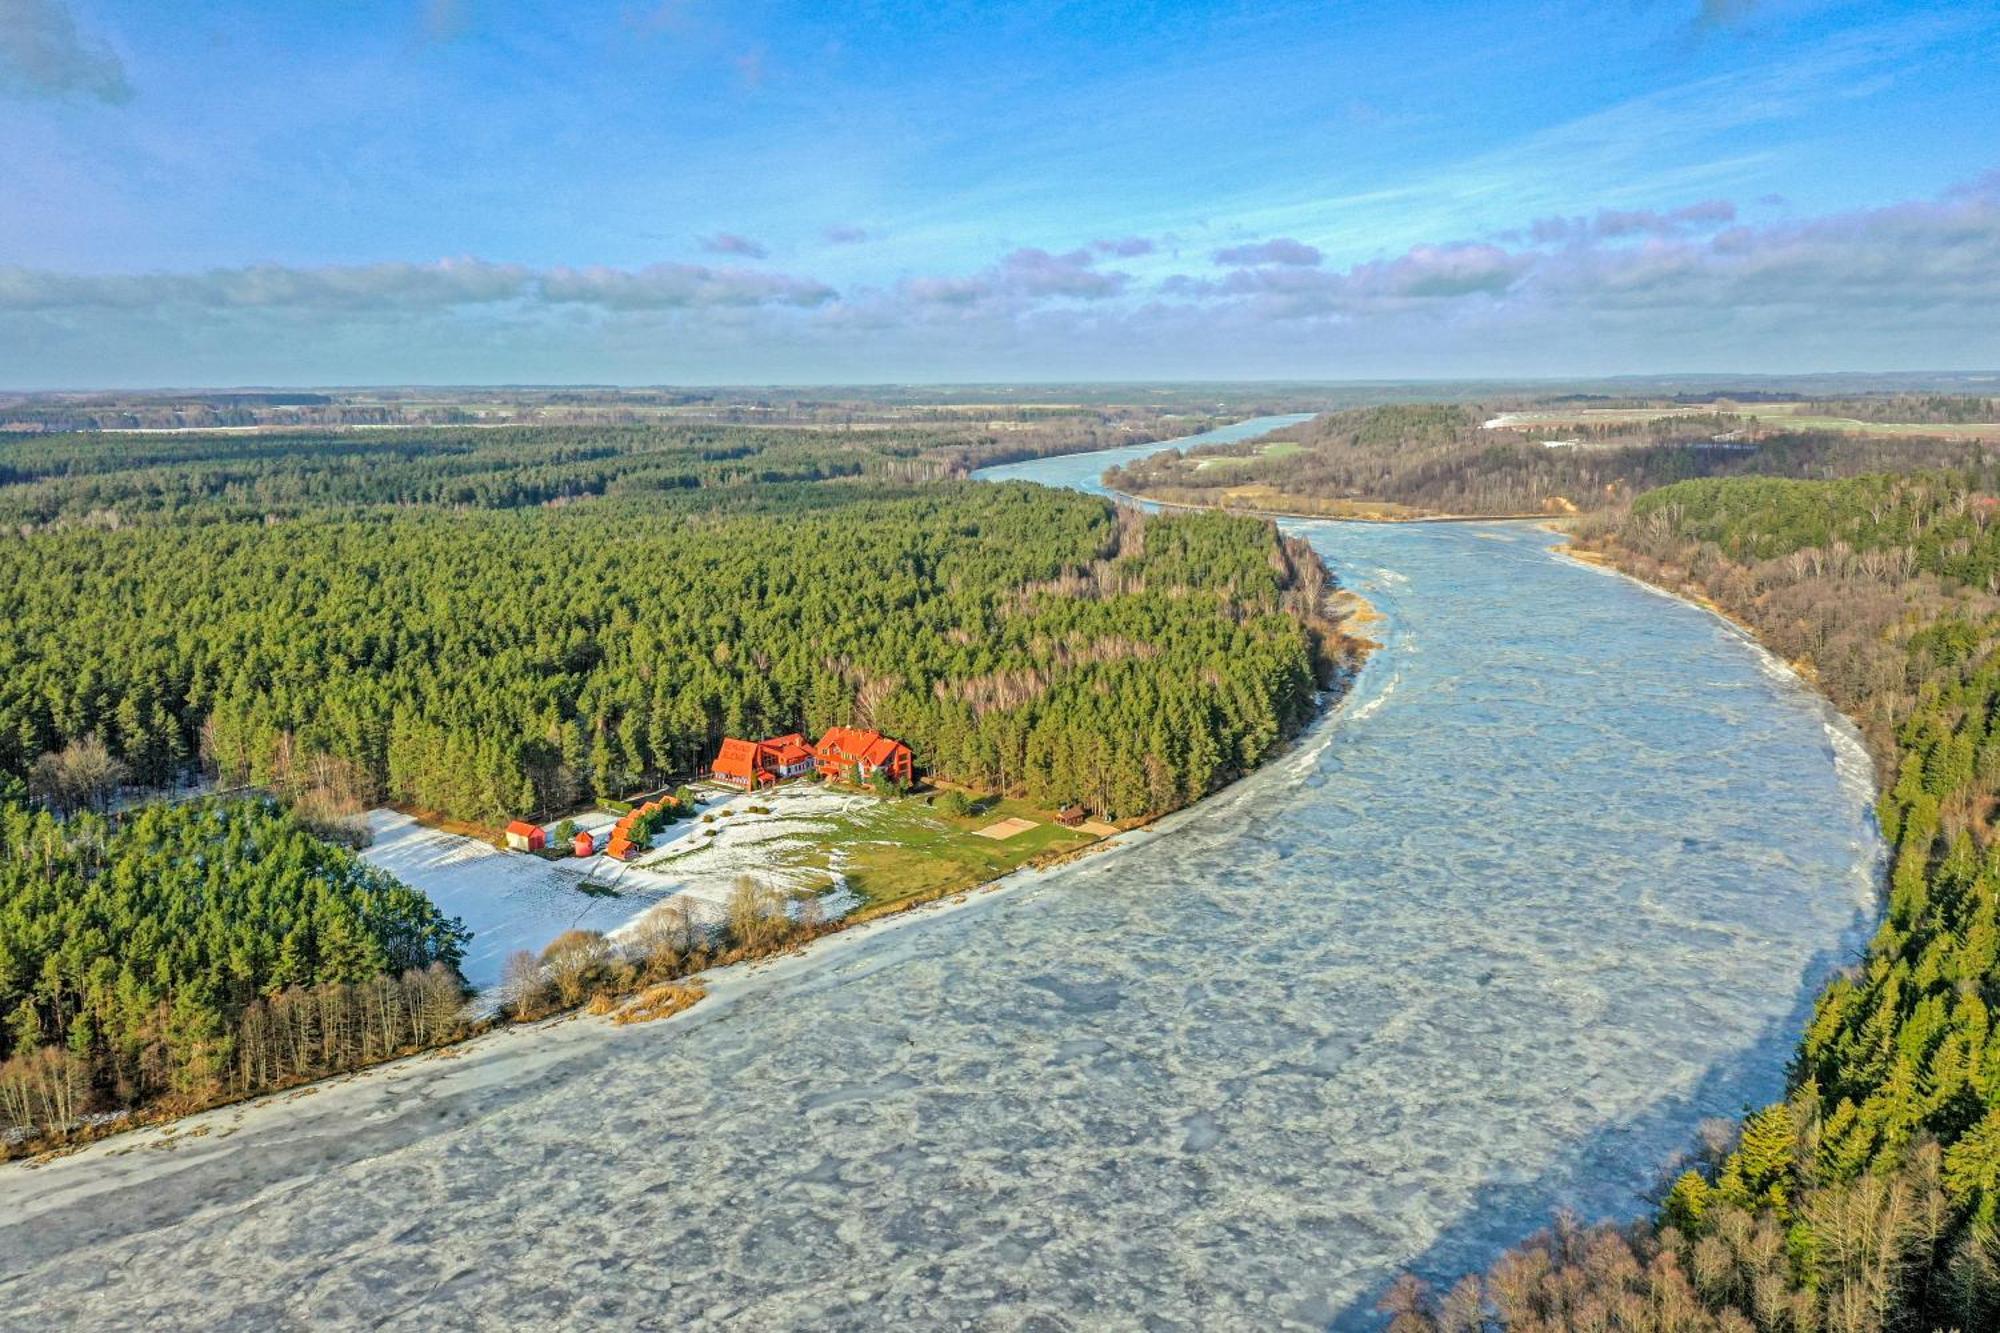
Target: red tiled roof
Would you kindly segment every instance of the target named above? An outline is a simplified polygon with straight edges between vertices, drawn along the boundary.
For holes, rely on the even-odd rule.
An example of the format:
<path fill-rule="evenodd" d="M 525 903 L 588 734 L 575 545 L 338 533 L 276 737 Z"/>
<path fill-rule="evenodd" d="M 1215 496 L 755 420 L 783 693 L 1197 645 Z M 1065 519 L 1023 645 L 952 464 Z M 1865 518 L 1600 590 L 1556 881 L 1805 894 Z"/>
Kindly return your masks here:
<path fill-rule="evenodd" d="M 539 826 L 520 820 L 513 820 L 506 827 L 506 833 L 522 836 L 532 836 L 540 832 Z"/>
<path fill-rule="evenodd" d="M 818 744 L 819 751 L 828 752 L 851 759 L 861 759 L 870 745 L 882 738 L 878 732 L 836 726 L 828 729 Z"/>
<path fill-rule="evenodd" d="M 903 746 L 895 740 L 877 735 L 873 741 L 867 746 L 861 757 L 868 764 L 879 767 L 887 763 Z"/>
<path fill-rule="evenodd" d="M 748 780 L 754 775 L 759 766 L 758 746 L 752 742 L 732 737 L 725 739 L 713 766 L 713 771 L 720 775 Z"/>

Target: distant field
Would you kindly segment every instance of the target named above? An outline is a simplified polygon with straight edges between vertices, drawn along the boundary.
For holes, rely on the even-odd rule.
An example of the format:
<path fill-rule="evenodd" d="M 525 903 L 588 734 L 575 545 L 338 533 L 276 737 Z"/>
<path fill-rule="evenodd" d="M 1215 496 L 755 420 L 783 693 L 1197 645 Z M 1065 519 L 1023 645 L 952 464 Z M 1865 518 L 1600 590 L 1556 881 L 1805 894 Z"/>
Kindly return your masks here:
<path fill-rule="evenodd" d="M 1735 404 L 1718 403 L 1647 408 L 1588 408 L 1508 412 L 1483 423 L 1490 429 L 1551 428 L 1635 424 L 1673 417 L 1722 414 L 1749 418 L 1767 426 L 1891 436 L 1924 436 L 1963 439 L 2000 439 L 2000 422 L 1947 424 L 1876 422 L 1812 414 L 1806 402 Z"/>
<path fill-rule="evenodd" d="M 1272 441 L 1262 446 L 1255 455 L 1209 457 L 1201 459 L 1196 465 L 1196 471 L 1204 471 L 1216 468 L 1244 466 L 1261 459 L 1275 459 L 1293 456 L 1304 452 L 1305 446 L 1295 441 Z"/>

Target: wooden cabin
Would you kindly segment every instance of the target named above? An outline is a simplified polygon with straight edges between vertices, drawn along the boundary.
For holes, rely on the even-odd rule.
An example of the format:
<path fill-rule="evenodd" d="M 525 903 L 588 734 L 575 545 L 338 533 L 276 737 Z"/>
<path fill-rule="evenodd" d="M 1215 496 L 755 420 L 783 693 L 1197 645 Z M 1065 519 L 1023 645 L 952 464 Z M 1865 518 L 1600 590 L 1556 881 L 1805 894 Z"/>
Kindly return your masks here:
<path fill-rule="evenodd" d="M 575 835 L 572 845 L 573 855 L 580 857 L 589 857 L 596 854 L 596 842 L 591 832 L 579 830 Z"/>
<path fill-rule="evenodd" d="M 546 845 L 546 833 L 540 826 L 521 820 L 513 820 L 505 827 L 505 840 L 509 848 L 520 851 L 541 851 Z"/>
<path fill-rule="evenodd" d="M 908 745 L 875 731 L 835 726 L 827 731 L 814 748 L 816 764 L 821 775 L 830 779 L 853 782 L 866 782 L 879 772 L 898 783 L 908 784 L 914 781 L 913 753 Z"/>

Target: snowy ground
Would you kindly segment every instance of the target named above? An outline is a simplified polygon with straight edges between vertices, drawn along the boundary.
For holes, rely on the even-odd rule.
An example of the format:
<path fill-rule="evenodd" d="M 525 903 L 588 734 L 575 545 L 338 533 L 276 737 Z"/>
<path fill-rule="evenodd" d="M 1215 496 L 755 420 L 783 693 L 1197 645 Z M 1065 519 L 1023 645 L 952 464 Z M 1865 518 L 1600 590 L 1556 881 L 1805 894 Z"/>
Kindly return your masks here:
<path fill-rule="evenodd" d="M 700 788 L 704 800 L 698 815 L 666 827 L 656 847 L 624 866 L 600 856 L 597 879 L 618 892 L 651 901 L 672 897 L 685 904 L 696 921 L 719 922 L 726 916 L 727 899 L 744 876 L 799 898 L 817 893 L 820 912 L 829 920 L 843 915 L 859 902 L 841 876 L 840 819 L 875 802 L 874 796 L 833 790 L 811 783 L 795 783 L 748 796 L 717 787 Z"/>
<path fill-rule="evenodd" d="M 497 984 L 508 956 L 520 950 L 538 952 L 564 930 L 579 928 L 614 933 L 669 897 L 685 902 L 696 921 L 720 922 L 734 886 L 745 876 L 789 893 L 821 889 L 820 910 L 830 918 L 852 909 L 855 901 L 839 877 L 837 849 L 825 849 L 833 818 L 873 802 L 873 796 L 837 792 L 812 784 L 796 784 L 748 796 L 707 789 L 698 815 L 666 827 L 660 845 L 625 865 L 602 855 L 556 861 L 498 849 L 478 840 L 428 827 L 394 810 L 374 810 L 368 816 L 375 843 L 362 854 L 371 863 L 424 892 L 448 915 L 457 916 L 474 934 L 461 968 L 469 982 L 482 990 Z M 613 822 L 613 815 L 576 816 L 574 823 L 593 832 Z"/>

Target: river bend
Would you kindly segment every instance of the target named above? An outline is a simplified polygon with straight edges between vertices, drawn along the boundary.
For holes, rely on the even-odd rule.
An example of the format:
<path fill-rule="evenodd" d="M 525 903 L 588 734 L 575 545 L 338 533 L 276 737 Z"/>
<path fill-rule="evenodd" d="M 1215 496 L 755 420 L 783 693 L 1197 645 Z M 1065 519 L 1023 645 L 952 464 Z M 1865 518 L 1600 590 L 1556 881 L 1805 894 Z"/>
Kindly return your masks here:
<path fill-rule="evenodd" d="M 1176 1328 L 1369 1326 L 1371 1301 L 1400 1265 L 1446 1276 L 1481 1264 L 1565 1203 L 1590 1216 L 1625 1216 L 1700 1120 L 1772 1098 L 1809 994 L 1869 924 L 1876 856 L 1865 759 L 1852 733 L 1791 676 L 1716 617 L 1553 553 L 1553 536 L 1526 524 L 1384 525 L 1296 522 L 1342 578 L 1382 611 L 1382 644 L 1339 713 L 1267 770 L 1109 853 L 866 939 L 838 938 L 673 1024 L 500 1035 L 457 1059 L 418 1061 L 311 1099 L 211 1117 L 218 1133 L 169 1152 L 132 1135 L 37 1171 L 0 1171 L 0 1326 L 393 1326 Z M 1106 455 L 1015 464 L 989 474 L 1092 487 Z"/>

